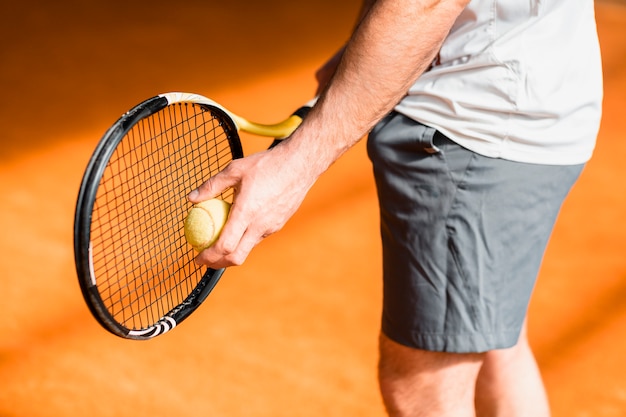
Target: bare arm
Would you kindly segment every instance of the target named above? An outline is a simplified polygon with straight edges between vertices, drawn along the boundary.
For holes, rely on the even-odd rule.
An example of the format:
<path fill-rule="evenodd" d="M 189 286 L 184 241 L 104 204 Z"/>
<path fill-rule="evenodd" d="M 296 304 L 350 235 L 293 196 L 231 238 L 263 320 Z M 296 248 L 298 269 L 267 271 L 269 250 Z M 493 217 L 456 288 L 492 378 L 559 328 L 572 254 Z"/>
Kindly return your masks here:
<path fill-rule="evenodd" d="M 192 201 L 205 200 L 232 186 L 237 192 L 229 220 L 216 244 L 199 255 L 197 261 L 215 268 L 241 264 L 255 245 L 265 237 L 279 230 L 297 209 L 310 188 L 321 174 L 347 150 L 357 142 L 387 113 L 399 102 L 414 82 L 431 63 L 452 25 L 469 0 L 366 0 L 363 16 L 347 46 L 333 77 L 321 94 L 317 103 L 301 126 L 291 137 L 275 148 L 231 163 L 223 172 L 209 180 L 189 196 Z"/>
<path fill-rule="evenodd" d="M 341 147 L 348 147 L 367 133 L 371 127 L 400 101 L 414 82 L 430 65 L 456 18 L 469 1 L 463 0 L 380 0 L 373 3 L 361 21 L 347 46 L 342 59 L 332 80 L 322 94 L 318 104 L 303 127 L 293 138 L 294 142 L 305 136 L 316 135 L 321 138 L 314 142 L 328 150 L 334 148 L 333 152 L 342 153 Z M 307 133 L 309 128 L 317 133 Z"/>
<path fill-rule="evenodd" d="M 315 75 L 318 82 L 318 88 L 316 92 L 316 96 L 319 96 L 326 87 L 336 71 L 345 51 L 346 45 L 344 45 L 323 65 L 317 70 Z M 356 22 L 357 27 L 368 13 L 375 0 L 363 0 Z"/>

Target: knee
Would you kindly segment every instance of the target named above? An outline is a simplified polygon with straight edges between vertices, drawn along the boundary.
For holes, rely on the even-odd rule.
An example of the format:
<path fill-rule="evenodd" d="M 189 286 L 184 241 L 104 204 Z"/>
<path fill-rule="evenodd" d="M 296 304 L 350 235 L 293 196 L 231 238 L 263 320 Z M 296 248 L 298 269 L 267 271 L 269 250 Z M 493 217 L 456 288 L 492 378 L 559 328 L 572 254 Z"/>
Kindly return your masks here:
<path fill-rule="evenodd" d="M 390 339 L 381 333 L 379 341 L 379 378 L 384 379 L 392 379 L 413 378 L 426 373 L 430 379 L 433 374 L 443 376 L 466 372 L 471 375 L 474 369 L 479 369 L 486 353 L 452 353 L 423 350 L 402 345 Z"/>
<path fill-rule="evenodd" d="M 421 387 L 418 382 L 421 371 L 417 369 L 409 358 L 410 355 L 407 348 L 396 344 L 381 334 L 379 347 L 378 378 L 380 393 L 387 412 L 389 416 L 407 416 L 415 413 L 412 411 L 424 401 L 420 399 L 425 388 Z"/>
<path fill-rule="evenodd" d="M 396 343 L 381 334 L 380 341 L 380 352 L 378 374 L 381 395 L 389 414 L 394 416 L 411 415 L 420 415 L 421 410 L 439 410 L 445 416 L 444 410 L 455 408 L 459 410 L 464 407 L 473 408 L 473 398 L 476 379 L 483 360 L 483 354 L 460 354 L 428 351 L 410 348 Z"/>

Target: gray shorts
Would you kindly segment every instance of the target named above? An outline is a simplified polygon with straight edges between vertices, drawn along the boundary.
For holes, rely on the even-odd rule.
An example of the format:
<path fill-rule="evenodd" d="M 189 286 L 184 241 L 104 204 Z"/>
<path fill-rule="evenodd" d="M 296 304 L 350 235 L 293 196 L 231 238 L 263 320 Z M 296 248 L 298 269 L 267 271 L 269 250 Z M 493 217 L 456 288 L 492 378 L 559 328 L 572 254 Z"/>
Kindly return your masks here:
<path fill-rule="evenodd" d="M 561 204 L 584 166 L 566 166 L 527 164 L 481 156 L 458 145 L 437 131 L 393 112 L 375 127 L 368 138 L 368 153 L 373 165 L 379 198 L 383 255 L 384 298 L 381 330 L 395 342 L 419 349 L 450 352 L 479 352 L 514 346 L 517 342 L 543 255 Z"/>

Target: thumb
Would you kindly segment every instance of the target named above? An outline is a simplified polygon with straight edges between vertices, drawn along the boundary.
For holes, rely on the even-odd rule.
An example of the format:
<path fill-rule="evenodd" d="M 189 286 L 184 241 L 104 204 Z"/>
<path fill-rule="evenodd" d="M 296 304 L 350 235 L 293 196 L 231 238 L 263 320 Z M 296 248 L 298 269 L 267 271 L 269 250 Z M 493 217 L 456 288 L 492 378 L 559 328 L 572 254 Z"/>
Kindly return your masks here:
<path fill-rule="evenodd" d="M 237 184 L 238 181 L 235 177 L 229 176 L 226 168 L 224 171 L 220 172 L 206 181 L 197 188 L 191 191 L 188 195 L 188 199 L 193 203 L 198 203 L 213 198 L 217 196 L 227 189 Z"/>

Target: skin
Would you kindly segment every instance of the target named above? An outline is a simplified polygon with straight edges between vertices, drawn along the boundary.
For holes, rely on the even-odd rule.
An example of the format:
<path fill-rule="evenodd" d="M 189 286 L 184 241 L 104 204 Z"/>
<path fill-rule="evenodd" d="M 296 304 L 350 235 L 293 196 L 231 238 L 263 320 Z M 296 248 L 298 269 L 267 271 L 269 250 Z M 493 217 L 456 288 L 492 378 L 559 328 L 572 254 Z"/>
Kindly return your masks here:
<path fill-rule="evenodd" d="M 367 134 L 370 129 L 402 99 L 408 89 L 429 66 L 454 22 L 469 0 L 380 0 L 365 2 L 362 17 L 345 49 L 330 81 L 324 86 L 318 101 L 298 130 L 288 139 L 272 149 L 234 161 L 224 170 L 190 193 L 190 201 L 197 202 L 214 197 L 229 186 L 235 189 L 236 197 L 229 219 L 218 241 L 210 248 L 200 253 L 195 260 L 200 264 L 218 268 L 242 264 L 252 249 L 263 239 L 281 229 L 298 208 L 309 190 L 320 175 L 345 152 Z"/>
<path fill-rule="evenodd" d="M 289 138 L 273 149 L 234 161 L 224 170 L 190 193 L 189 198 L 194 203 L 214 197 L 227 187 L 233 187 L 236 193 L 229 219 L 216 243 L 199 254 L 196 260 L 199 264 L 219 268 L 242 264 L 252 249 L 266 237 L 281 229 L 298 208 L 315 181 L 338 158 L 368 133 L 370 129 L 400 101 L 408 89 L 430 65 L 454 22 L 470 0 L 365 0 L 352 37 L 317 73 L 319 100 L 297 131 Z M 380 334 L 379 384 L 383 401 L 389 416 L 486 417 L 548 417 L 549 411 L 541 379 L 524 330 L 518 344 L 512 348 L 481 353 L 459 354 L 426 351 L 400 345 Z"/>

